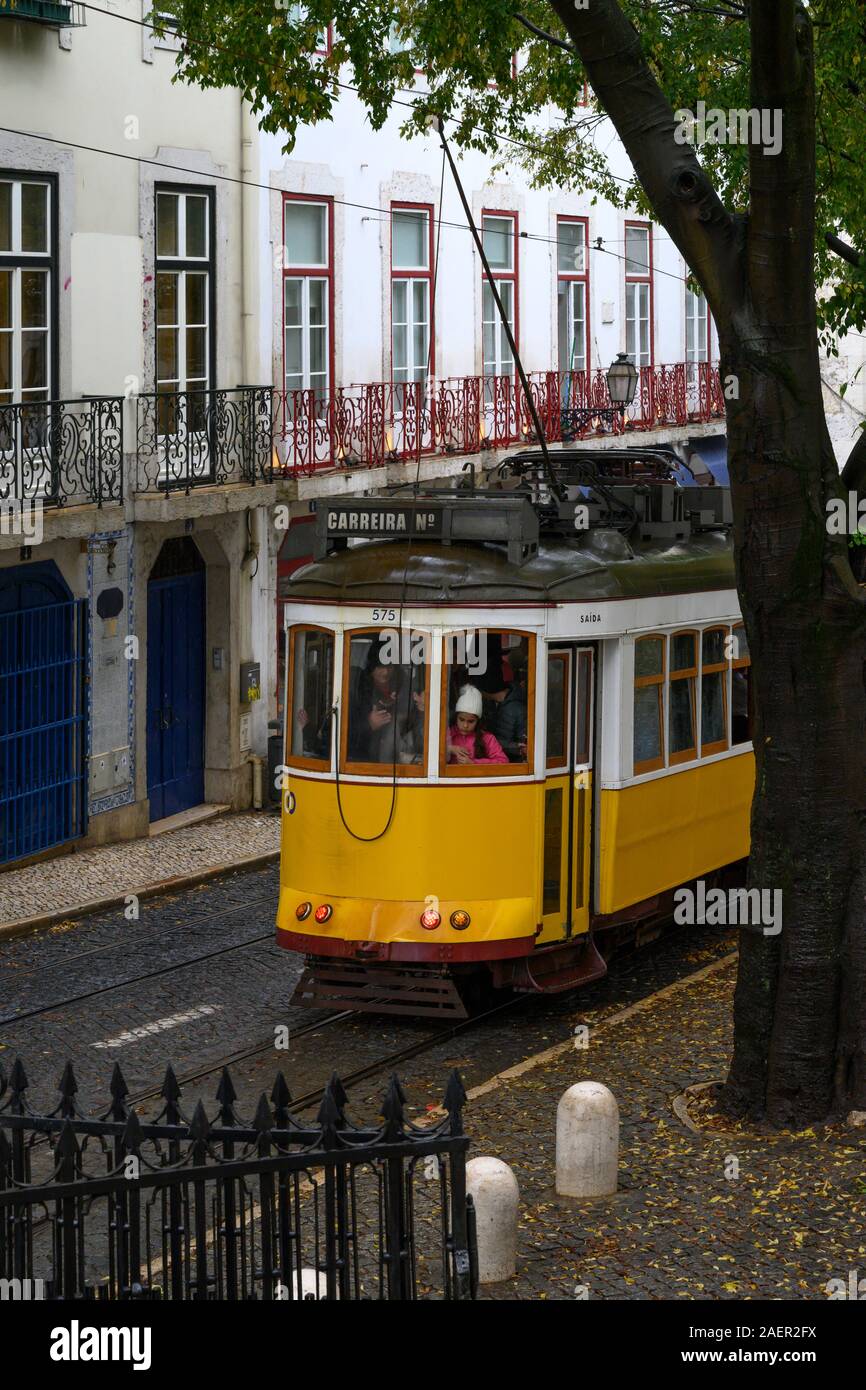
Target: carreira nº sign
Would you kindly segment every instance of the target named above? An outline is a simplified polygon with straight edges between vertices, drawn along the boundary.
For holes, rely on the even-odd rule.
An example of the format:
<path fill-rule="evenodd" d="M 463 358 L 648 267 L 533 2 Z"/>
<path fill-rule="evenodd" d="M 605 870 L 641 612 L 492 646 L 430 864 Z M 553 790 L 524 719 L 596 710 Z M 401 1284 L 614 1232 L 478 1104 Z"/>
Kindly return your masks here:
<path fill-rule="evenodd" d="M 347 507 L 335 507 L 327 511 L 327 534 L 331 536 L 394 535 L 441 535 L 442 514 L 440 509 L 429 510 L 412 507 Z"/>

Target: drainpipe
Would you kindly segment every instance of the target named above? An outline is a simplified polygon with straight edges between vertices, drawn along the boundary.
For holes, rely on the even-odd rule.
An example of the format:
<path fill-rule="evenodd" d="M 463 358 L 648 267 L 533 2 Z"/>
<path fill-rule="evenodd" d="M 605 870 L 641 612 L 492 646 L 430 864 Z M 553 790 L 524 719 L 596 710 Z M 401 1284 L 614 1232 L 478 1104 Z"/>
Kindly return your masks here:
<path fill-rule="evenodd" d="M 246 759 L 252 766 L 252 801 L 253 809 L 259 811 L 263 809 L 263 773 L 264 759 L 259 755 L 249 754 Z"/>
<path fill-rule="evenodd" d="M 242 367 L 242 381 L 251 384 L 267 384 L 261 377 L 257 336 L 258 315 L 257 310 L 257 275 L 259 255 L 258 238 L 258 211 L 259 189 L 247 185 L 257 181 L 257 171 L 253 168 L 256 146 L 257 124 L 250 105 L 241 95 L 240 120 L 240 158 L 241 178 L 245 181 L 241 188 L 241 234 L 240 239 L 241 277 Z"/>

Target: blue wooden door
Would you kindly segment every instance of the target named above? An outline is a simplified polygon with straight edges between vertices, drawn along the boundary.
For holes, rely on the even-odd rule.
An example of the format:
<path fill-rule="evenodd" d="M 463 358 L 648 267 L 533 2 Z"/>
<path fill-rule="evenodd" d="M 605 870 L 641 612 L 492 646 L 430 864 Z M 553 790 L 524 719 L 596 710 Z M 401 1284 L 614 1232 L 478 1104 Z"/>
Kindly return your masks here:
<path fill-rule="evenodd" d="M 151 821 L 159 820 L 204 802 L 204 728 L 205 674 L 204 670 L 205 576 L 202 570 L 148 582 L 148 688 L 147 763 Z"/>

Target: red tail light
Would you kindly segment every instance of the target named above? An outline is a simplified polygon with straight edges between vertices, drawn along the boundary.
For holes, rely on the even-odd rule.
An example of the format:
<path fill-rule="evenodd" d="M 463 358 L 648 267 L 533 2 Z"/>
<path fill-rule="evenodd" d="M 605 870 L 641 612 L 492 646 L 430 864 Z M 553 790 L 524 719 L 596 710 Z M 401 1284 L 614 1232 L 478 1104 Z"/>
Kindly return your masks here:
<path fill-rule="evenodd" d="M 332 915 L 333 910 L 331 905 L 325 904 L 316 908 L 314 916 L 317 923 L 322 924 L 327 922 Z"/>
<path fill-rule="evenodd" d="M 432 909 L 427 909 L 420 915 L 420 923 L 425 930 L 432 930 L 438 928 L 441 922 L 441 917 L 439 913 Z"/>

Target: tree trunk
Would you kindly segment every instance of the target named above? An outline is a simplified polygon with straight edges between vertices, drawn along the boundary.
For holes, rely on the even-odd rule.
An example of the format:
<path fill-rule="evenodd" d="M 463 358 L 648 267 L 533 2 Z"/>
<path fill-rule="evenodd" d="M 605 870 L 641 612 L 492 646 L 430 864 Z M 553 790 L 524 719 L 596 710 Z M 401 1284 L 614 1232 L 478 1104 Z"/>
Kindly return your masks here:
<path fill-rule="evenodd" d="M 617 129 L 659 221 L 666 227 L 707 295 L 719 331 L 723 379 L 734 381 L 737 395 L 728 401 L 728 438 L 738 590 L 750 645 L 755 709 L 756 787 L 752 810 L 749 887 L 782 892 L 782 931 L 770 936 L 758 925 L 742 931 L 735 1009 L 734 1055 L 722 1102 L 730 1111 L 768 1116 L 772 1123 L 798 1125 L 866 1104 L 866 594 L 852 574 L 846 537 L 828 535 L 826 502 L 843 493 L 825 421 L 820 378 L 814 288 L 815 128 L 812 35 L 807 13 L 792 0 L 751 5 L 752 107 L 782 112 L 783 148 L 775 157 L 750 148 L 750 205 L 747 217 L 726 213 L 692 151 L 674 141 L 674 116 L 642 56 L 639 39 L 615 0 L 597 0 L 584 12 L 568 0 L 550 2 L 575 43 L 595 91 Z M 851 466 L 859 481 L 866 458 L 865 444 Z"/>

